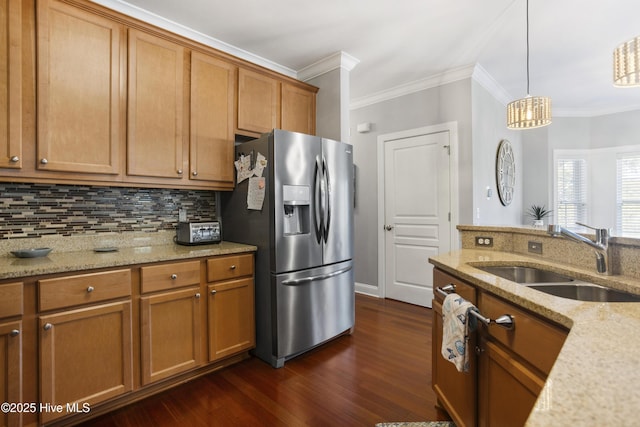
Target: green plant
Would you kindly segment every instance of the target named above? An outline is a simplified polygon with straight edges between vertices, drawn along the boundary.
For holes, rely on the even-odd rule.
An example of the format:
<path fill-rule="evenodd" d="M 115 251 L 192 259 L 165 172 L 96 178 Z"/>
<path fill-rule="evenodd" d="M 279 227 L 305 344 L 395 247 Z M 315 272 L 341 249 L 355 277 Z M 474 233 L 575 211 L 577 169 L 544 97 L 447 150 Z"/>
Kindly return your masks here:
<path fill-rule="evenodd" d="M 547 210 L 545 206 L 532 205 L 528 211 L 527 210 L 527 215 L 537 220 L 540 220 L 552 213 L 552 210 Z"/>

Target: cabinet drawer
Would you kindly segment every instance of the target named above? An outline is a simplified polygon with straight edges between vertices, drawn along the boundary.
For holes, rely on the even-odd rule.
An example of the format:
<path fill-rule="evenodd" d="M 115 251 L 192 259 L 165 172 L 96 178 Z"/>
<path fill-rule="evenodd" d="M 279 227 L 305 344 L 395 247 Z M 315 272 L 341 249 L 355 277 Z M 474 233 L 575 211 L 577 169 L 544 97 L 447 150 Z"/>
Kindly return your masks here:
<path fill-rule="evenodd" d="M 443 287 L 451 284 L 455 284 L 455 293 L 456 293 L 471 303 L 476 304 L 476 288 L 473 286 L 439 269 L 434 269 L 434 298 L 442 303 L 444 299 L 443 295 L 436 291 L 435 287 Z"/>
<path fill-rule="evenodd" d="M 200 261 L 190 261 L 188 262 L 182 262 L 142 267 L 141 270 L 141 292 L 145 293 L 199 284 L 200 282 Z"/>
<path fill-rule="evenodd" d="M 481 293 L 478 306 L 484 316 L 494 319 L 504 314 L 513 315 L 515 328 L 509 330 L 493 325 L 487 328 L 488 334 L 494 339 L 509 348 L 545 374 L 549 373 L 566 338 L 567 331 L 511 304 L 490 294 Z"/>
<path fill-rule="evenodd" d="M 14 316 L 23 314 L 23 282 L 18 282 L 16 283 L 11 283 L 0 285 L 0 318 Z"/>
<path fill-rule="evenodd" d="M 253 254 L 243 254 L 241 255 L 224 256 L 208 259 L 207 262 L 207 281 L 211 282 L 231 279 L 239 277 L 253 275 L 254 269 Z"/>
<path fill-rule="evenodd" d="M 62 277 L 51 279 L 38 280 L 39 296 L 39 310 L 43 311 L 97 302 L 131 295 L 131 273 L 129 269 L 119 270 Z"/>

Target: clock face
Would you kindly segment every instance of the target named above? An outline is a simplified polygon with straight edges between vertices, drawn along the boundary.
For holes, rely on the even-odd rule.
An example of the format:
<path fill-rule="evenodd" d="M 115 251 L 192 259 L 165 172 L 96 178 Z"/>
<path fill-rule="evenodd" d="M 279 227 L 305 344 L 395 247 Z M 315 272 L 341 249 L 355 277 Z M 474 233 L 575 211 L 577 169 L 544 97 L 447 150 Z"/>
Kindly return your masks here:
<path fill-rule="evenodd" d="M 515 184 L 515 158 L 511 144 L 506 140 L 502 140 L 499 145 L 496 160 L 496 177 L 498 193 L 501 203 L 505 206 L 509 205 L 513 199 Z"/>

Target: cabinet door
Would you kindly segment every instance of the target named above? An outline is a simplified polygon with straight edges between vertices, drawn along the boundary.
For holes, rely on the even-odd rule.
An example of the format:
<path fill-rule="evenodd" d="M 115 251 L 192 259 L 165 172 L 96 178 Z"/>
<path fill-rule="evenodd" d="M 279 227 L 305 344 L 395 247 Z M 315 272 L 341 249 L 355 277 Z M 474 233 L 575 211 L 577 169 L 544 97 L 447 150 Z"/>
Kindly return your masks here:
<path fill-rule="evenodd" d="M 46 411 L 41 412 L 41 422 L 46 422 L 67 414 L 67 404 L 79 403 L 77 410 L 82 410 L 84 403 L 91 405 L 107 400 L 132 390 L 132 343 L 131 302 L 126 301 L 95 306 L 43 316 L 39 318 L 40 336 L 40 366 L 41 402 L 64 406 L 62 412 Z"/>
<path fill-rule="evenodd" d="M 127 174 L 152 177 L 183 178 L 183 148 L 184 80 L 184 48 L 176 44 L 143 32 L 129 29 L 129 67 L 127 141 Z"/>
<path fill-rule="evenodd" d="M 200 306 L 200 299 L 199 288 L 190 288 L 181 290 L 141 297 L 141 329 L 142 381 L 143 386 L 153 382 L 196 367 L 201 363 Z"/>
<path fill-rule="evenodd" d="M 21 130 L 22 96 L 21 91 L 22 87 L 21 56 L 21 1 L 8 1 L 0 2 L 0 133 L 0 167 L 9 168 L 22 168 L 22 134 Z"/>
<path fill-rule="evenodd" d="M 316 97 L 315 93 L 283 82 L 282 87 L 281 114 L 281 129 L 308 134 L 315 135 Z"/>
<path fill-rule="evenodd" d="M 42 170 L 115 174 L 120 173 L 119 152 L 123 137 L 123 120 L 124 104 L 122 94 L 125 73 L 121 70 L 124 35 L 124 30 L 121 25 L 99 16 L 54 0 L 39 0 L 37 12 L 37 55 L 38 59 L 37 134 L 38 168 Z"/>
<path fill-rule="evenodd" d="M 523 426 L 533 408 L 546 380 L 518 360 L 517 356 L 498 344 L 489 341 L 481 340 L 482 353 L 479 359 L 479 387 L 478 391 L 479 417 L 479 427 L 514 427 Z"/>
<path fill-rule="evenodd" d="M 254 281 L 253 277 L 244 279 L 231 281 L 208 286 L 209 301 L 208 308 L 209 348 L 209 361 L 213 361 L 253 348 L 255 344 L 254 301 Z"/>
<path fill-rule="evenodd" d="M 279 111 L 280 105 L 278 86 L 278 81 L 266 75 L 240 68 L 238 72 L 238 108 L 237 117 L 239 130 L 247 131 L 261 134 L 270 131 L 275 128 L 279 128 Z"/>
<path fill-rule="evenodd" d="M 192 52 L 191 61 L 190 167 L 190 179 L 212 181 L 230 188 L 234 186 L 234 123 L 236 67 L 230 64 L 198 52 Z"/>
<path fill-rule="evenodd" d="M 22 325 L 22 321 L 11 321 L 13 322 L 0 323 L 0 402 L 20 403 L 23 402 L 21 389 L 22 379 L 21 339 Z M 4 413 L 0 414 L 0 425 L 5 426 L 16 426 L 20 425 L 22 415 L 18 412 Z"/>

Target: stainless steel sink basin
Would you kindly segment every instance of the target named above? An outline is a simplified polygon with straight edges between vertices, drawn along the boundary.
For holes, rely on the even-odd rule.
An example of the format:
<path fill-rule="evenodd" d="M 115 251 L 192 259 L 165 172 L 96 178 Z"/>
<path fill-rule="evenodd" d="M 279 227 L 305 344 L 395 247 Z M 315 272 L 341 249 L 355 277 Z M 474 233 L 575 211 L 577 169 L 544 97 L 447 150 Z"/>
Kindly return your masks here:
<path fill-rule="evenodd" d="M 605 302 L 640 302 L 640 295 L 633 294 L 584 281 L 575 279 L 564 275 L 549 271 L 532 267 L 516 266 L 476 266 L 476 268 L 486 272 L 523 285 L 535 290 L 559 297 L 582 301 Z"/>
<path fill-rule="evenodd" d="M 532 267 L 514 266 L 487 266 L 483 267 L 475 267 L 481 270 L 517 283 L 527 284 L 532 283 L 550 283 L 573 282 L 574 279 L 557 273 Z"/>
<path fill-rule="evenodd" d="M 578 282 L 579 283 L 551 284 L 542 284 L 528 285 L 529 288 L 541 291 L 555 296 L 582 301 L 605 302 L 640 302 L 640 295 L 637 295 L 614 289 L 601 286 L 595 284 Z"/>

